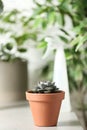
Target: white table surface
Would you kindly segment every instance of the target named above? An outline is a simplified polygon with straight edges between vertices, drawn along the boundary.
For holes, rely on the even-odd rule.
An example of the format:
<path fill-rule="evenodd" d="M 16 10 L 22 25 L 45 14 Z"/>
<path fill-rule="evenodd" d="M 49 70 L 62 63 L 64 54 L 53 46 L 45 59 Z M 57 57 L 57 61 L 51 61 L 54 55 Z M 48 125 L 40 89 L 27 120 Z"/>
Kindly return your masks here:
<path fill-rule="evenodd" d="M 38 127 L 34 125 L 30 109 L 28 105 L 28 103 L 24 104 L 26 105 L 22 105 L 8 108 L 2 109 L 0 109 L 0 130 L 83 130 L 78 121 L 77 118 L 73 112 L 67 113 L 60 113 L 59 120 L 59 122 L 57 126 L 53 127 Z"/>

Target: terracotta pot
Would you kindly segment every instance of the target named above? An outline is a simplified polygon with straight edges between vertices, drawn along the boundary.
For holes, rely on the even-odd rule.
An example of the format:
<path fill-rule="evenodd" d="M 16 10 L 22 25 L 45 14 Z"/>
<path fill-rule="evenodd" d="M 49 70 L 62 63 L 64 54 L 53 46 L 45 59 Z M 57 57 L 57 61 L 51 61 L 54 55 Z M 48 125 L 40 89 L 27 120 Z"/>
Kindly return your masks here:
<path fill-rule="evenodd" d="M 33 117 L 35 125 L 40 126 L 56 126 L 57 124 L 57 122 L 59 115 L 61 104 L 61 102 L 64 98 L 65 92 L 63 91 L 61 91 L 57 93 L 43 94 L 38 94 L 26 92 L 26 98 L 29 102 Z"/>

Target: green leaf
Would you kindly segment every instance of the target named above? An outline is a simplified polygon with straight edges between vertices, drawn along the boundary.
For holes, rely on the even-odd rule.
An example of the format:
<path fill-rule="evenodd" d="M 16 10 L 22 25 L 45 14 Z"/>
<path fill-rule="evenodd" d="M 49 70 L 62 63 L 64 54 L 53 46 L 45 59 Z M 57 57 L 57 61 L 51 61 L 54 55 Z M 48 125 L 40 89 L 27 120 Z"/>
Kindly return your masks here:
<path fill-rule="evenodd" d="M 11 43 L 7 43 L 5 46 L 8 50 L 12 50 L 13 46 Z"/>
<path fill-rule="evenodd" d="M 56 18 L 55 12 L 52 12 L 52 11 L 48 13 L 48 22 L 52 24 L 53 24 Z"/>
<path fill-rule="evenodd" d="M 33 17 L 39 16 L 43 11 L 43 8 L 37 8 L 34 10 Z"/>
<path fill-rule="evenodd" d="M 73 58 L 73 54 L 72 56 L 68 51 L 66 51 L 65 56 L 66 56 L 66 60 L 71 60 Z"/>
<path fill-rule="evenodd" d="M 63 13 L 57 13 L 56 19 L 57 17 L 58 24 L 63 25 L 65 24 L 64 15 Z"/>
<path fill-rule="evenodd" d="M 37 48 L 43 48 L 47 46 L 47 42 L 43 40 L 37 45 Z"/>
<path fill-rule="evenodd" d="M 62 28 L 59 29 L 68 36 L 69 36 L 69 35 L 68 31 L 67 31 Z"/>
<path fill-rule="evenodd" d="M 78 51 L 81 46 L 82 46 L 83 42 L 80 41 L 75 50 L 76 51 Z"/>
<path fill-rule="evenodd" d="M 33 40 L 37 40 L 37 32 L 33 33 L 31 33 L 29 34 L 29 38 Z"/>
<path fill-rule="evenodd" d="M 42 18 L 38 17 L 40 18 L 36 18 L 34 21 L 33 27 L 36 28 L 40 25 L 41 25 L 42 21 Z"/>
<path fill-rule="evenodd" d="M 41 7 L 41 5 L 35 0 L 32 1 L 39 7 Z"/>
<path fill-rule="evenodd" d="M 81 36 L 78 36 L 71 41 L 71 45 L 73 45 L 73 46 L 79 43 L 80 39 Z"/>
<path fill-rule="evenodd" d="M 52 2 L 52 0 L 47 0 L 47 2 Z"/>
<path fill-rule="evenodd" d="M 43 19 L 42 24 L 42 28 L 45 29 L 46 28 L 48 23 L 46 19 Z"/>
<path fill-rule="evenodd" d="M 70 55 L 66 57 L 66 60 L 72 60 L 74 58 L 72 57 L 74 56 Z"/>
<path fill-rule="evenodd" d="M 17 36 L 13 35 L 12 38 L 14 38 L 18 46 L 23 45 L 26 40 L 29 39 L 29 34 L 25 33 L 19 36 Z"/>
<path fill-rule="evenodd" d="M 71 12 L 69 2 L 65 0 L 62 0 L 64 1 L 60 4 L 59 8 L 61 12 L 62 11 L 65 13 L 70 13 Z"/>
<path fill-rule="evenodd" d="M 22 53 L 24 53 L 28 50 L 25 48 L 18 48 L 18 51 Z"/>
<path fill-rule="evenodd" d="M 3 27 L 4 28 L 0 27 L 0 33 L 4 33 L 3 34 L 9 31 L 8 29 L 7 31 L 7 29 Z"/>
<path fill-rule="evenodd" d="M 17 17 L 17 16 L 20 12 L 15 9 L 16 10 L 9 11 L 11 12 L 6 12 L 2 18 L 4 22 L 9 23 L 14 23 L 12 24 L 16 23 Z"/>
<path fill-rule="evenodd" d="M 68 39 L 62 36 L 59 36 L 60 39 L 66 43 L 68 43 Z"/>
<path fill-rule="evenodd" d="M 78 35 L 81 31 L 81 26 L 75 26 L 77 27 L 73 28 L 73 31 L 77 33 Z"/>
<path fill-rule="evenodd" d="M 78 45 L 77 46 L 75 50 L 75 51 L 79 51 L 78 50 L 84 43 L 85 42 L 87 41 L 87 34 L 84 35 L 86 36 L 80 36 Z"/>
<path fill-rule="evenodd" d="M 59 2 L 63 2 L 65 0 L 58 0 Z"/>
<path fill-rule="evenodd" d="M 2 13 L 4 6 L 3 8 L 3 4 L 2 0 L 0 0 L 0 13 Z"/>

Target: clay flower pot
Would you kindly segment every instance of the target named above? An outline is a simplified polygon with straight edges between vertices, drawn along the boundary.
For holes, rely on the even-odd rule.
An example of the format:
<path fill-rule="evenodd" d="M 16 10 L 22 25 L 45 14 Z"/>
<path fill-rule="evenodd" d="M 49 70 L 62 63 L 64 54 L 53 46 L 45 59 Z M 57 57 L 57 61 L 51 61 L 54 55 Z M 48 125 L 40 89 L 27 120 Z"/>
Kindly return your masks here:
<path fill-rule="evenodd" d="M 64 91 L 60 91 L 55 93 L 32 93 L 28 91 L 26 93 L 26 98 L 29 102 L 33 117 L 35 125 L 40 126 L 55 126 L 57 125 L 57 121 L 59 116 L 60 109 L 62 100 L 64 99 L 65 92 Z"/>

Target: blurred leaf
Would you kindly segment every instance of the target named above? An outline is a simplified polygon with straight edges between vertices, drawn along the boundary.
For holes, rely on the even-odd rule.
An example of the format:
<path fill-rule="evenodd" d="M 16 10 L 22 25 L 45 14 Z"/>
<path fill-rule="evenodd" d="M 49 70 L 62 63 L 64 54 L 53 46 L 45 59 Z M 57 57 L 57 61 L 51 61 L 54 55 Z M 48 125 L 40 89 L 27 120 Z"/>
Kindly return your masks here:
<path fill-rule="evenodd" d="M 52 11 L 48 13 L 48 22 L 52 24 L 55 22 L 56 17 L 55 12 L 52 12 Z"/>
<path fill-rule="evenodd" d="M 66 60 L 71 60 L 73 57 L 73 55 L 68 51 L 66 51 L 65 54 Z"/>
<path fill-rule="evenodd" d="M 24 53 L 28 50 L 27 49 L 22 47 L 23 48 L 18 48 L 18 51 L 22 53 Z"/>
<path fill-rule="evenodd" d="M 39 17 L 40 18 L 36 18 L 34 21 L 33 27 L 36 28 L 41 25 L 43 19 Z"/>
<path fill-rule="evenodd" d="M 43 48 L 47 46 L 47 42 L 43 40 L 37 45 L 37 48 Z"/>
<path fill-rule="evenodd" d="M 73 55 L 68 55 L 70 56 L 66 56 L 66 60 L 69 60 L 73 59 Z"/>
<path fill-rule="evenodd" d="M 42 28 L 45 29 L 47 27 L 48 23 L 46 19 L 43 19 L 42 24 Z"/>
<path fill-rule="evenodd" d="M 4 22 L 9 23 L 16 23 L 17 17 L 17 16 L 20 12 L 17 10 L 15 9 L 9 12 L 6 12 L 2 18 Z"/>
<path fill-rule="evenodd" d="M 63 2 L 65 0 L 58 0 L 59 2 Z"/>
<path fill-rule="evenodd" d="M 0 27 L 0 33 L 5 33 L 9 31 L 11 31 L 2 27 Z"/>
<path fill-rule="evenodd" d="M 23 22 L 23 26 L 28 26 L 28 25 L 31 21 L 35 20 L 33 16 L 28 18 Z M 23 21 L 23 20 L 22 19 L 22 21 Z"/>
<path fill-rule="evenodd" d="M 25 40 L 27 40 L 29 38 L 29 34 L 23 33 L 25 34 L 19 35 L 21 36 L 16 36 L 15 38 L 14 34 L 12 37 L 15 39 L 18 46 L 23 45 Z"/>
<path fill-rule="evenodd" d="M 71 41 L 71 45 L 75 45 L 79 43 L 81 36 L 78 36 Z"/>
<path fill-rule="evenodd" d="M 81 31 L 82 26 L 81 28 L 81 26 L 77 26 L 73 28 L 73 31 L 77 33 L 78 35 Z"/>
<path fill-rule="evenodd" d="M 68 36 L 69 36 L 69 33 L 65 30 L 62 28 L 59 29 Z"/>
<path fill-rule="evenodd" d="M 4 7 L 3 4 L 2 0 L 0 0 L 0 13 L 2 13 Z"/>
<path fill-rule="evenodd" d="M 12 50 L 13 46 L 13 44 L 9 43 L 8 42 L 5 46 L 8 50 Z"/>
<path fill-rule="evenodd" d="M 37 32 L 33 33 L 29 33 L 29 38 L 33 40 L 37 40 Z"/>
<path fill-rule="evenodd" d="M 46 5 L 45 8 L 43 5 L 40 9 L 40 7 L 35 9 L 33 15 L 33 17 L 39 16 L 40 14 L 45 13 L 45 12 L 47 9 Z"/>
<path fill-rule="evenodd" d="M 47 2 L 52 2 L 52 0 L 47 0 Z"/>
<path fill-rule="evenodd" d="M 62 1 L 59 7 L 60 11 L 62 11 L 66 13 L 68 12 L 69 14 L 71 12 L 70 8 L 69 3 L 70 2 L 66 1 L 63 0 L 63 3 Z"/>
<path fill-rule="evenodd" d="M 66 43 L 68 43 L 68 39 L 64 37 L 59 35 L 59 38 Z"/>
<path fill-rule="evenodd" d="M 58 23 L 58 24 L 63 25 L 65 24 L 64 15 L 63 13 L 57 13 L 57 18 L 56 16 Z"/>
<path fill-rule="evenodd" d="M 62 3 L 65 2 L 67 2 L 67 4 L 71 1 L 69 0 L 64 1 L 66 0 L 57 0 Z"/>
<path fill-rule="evenodd" d="M 78 45 L 77 46 L 75 50 L 75 51 L 79 51 L 78 50 L 83 44 L 83 43 L 87 41 L 87 34 L 84 35 L 86 36 L 80 36 Z"/>
<path fill-rule="evenodd" d="M 41 5 L 35 0 L 32 1 L 39 7 L 41 7 Z"/>

